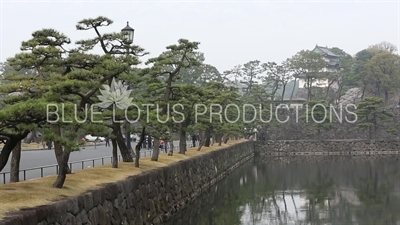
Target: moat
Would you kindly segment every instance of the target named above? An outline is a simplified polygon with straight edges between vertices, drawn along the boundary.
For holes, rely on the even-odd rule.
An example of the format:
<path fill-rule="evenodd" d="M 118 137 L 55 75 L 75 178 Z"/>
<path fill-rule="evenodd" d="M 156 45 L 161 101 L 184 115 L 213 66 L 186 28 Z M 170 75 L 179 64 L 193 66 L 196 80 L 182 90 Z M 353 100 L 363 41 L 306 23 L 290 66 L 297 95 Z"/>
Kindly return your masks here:
<path fill-rule="evenodd" d="M 400 224 L 400 165 L 399 156 L 390 156 L 350 157 L 335 156 L 272 157 L 257 157 L 238 168 L 225 178 L 213 186 L 187 207 L 173 216 L 164 225 L 270 225 L 278 224 L 292 225 L 324 224 L 357 225 Z"/>

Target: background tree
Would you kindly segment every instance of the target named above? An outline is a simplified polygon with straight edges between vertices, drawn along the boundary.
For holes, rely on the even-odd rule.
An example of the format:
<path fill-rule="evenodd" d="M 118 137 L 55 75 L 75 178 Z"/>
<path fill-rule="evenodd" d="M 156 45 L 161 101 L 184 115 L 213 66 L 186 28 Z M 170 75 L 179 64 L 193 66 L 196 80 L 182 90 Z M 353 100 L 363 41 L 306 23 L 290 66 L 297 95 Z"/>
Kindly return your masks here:
<path fill-rule="evenodd" d="M 238 81 L 243 84 L 245 85 L 245 86 L 242 91 L 243 91 L 244 95 L 248 94 L 254 84 L 258 83 L 258 79 L 259 80 L 261 75 L 265 70 L 259 60 L 253 60 L 241 65 L 236 66 L 231 70 L 230 70 L 223 72 L 227 75 L 232 75 L 236 78 L 234 79 L 239 78 Z"/>
<path fill-rule="evenodd" d="M 330 107 L 328 103 L 326 101 L 322 100 L 312 100 L 314 101 L 307 102 L 304 107 L 307 107 L 307 114 L 302 116 L 303 120 L 304 119 L 307 126 L 310 126 L 315 128 L 317 132 L 316 136 L 317 134 L 318 141 L 321 137 L 321 131 L 331 129 L 333 126 L 333 119 L 331 122 L 330 113 Z"/>
<path fill-rule="evenodd" d="M 393 44 L 386 41 L 383 41 L 377 44 L 371 45 L 370 44 L 369 49 L 377 49 L 389 52 L 394 54 L 395 53 L 398 51 L 397 46 Z"/>
<path fill-rule="evenodd" d="M 182 104 L 183 108 L 178 107 L 177 109 L 182 113 L 183 113 L 182 118 L 176 118 L 176 120 L 180 122 L 176 124 L 179 135 L 179 154 L 185 154 L 187 145 L 187 137 L 190 125 L 194 123 L 195 117 L 195 110 L 196 104 L 202 104 L 204 100 L 203 98 L 204 94 L 204 88 L 194 85 L 188 85 L 184 84 L 177 86 L 177 91 L 174 92 L 175 98 L 172 104 Z M 170 155 L 172 155 L 172 148 L 170 148 Z"/>
<path fill-rule="evenodd" d="M 305 81 L 305 87 L 307 91 L 307 100 L 310 101 L 312 100 L 312 87 L 313 83 L 319 79 L 326 79 L 327 77 L 324 71 L 326 64 L 325 60 L 318 53 L 307 50 L 302 50 L 295 55 L 289 59 L 289 64 L 294 74 L 294 76 L 299 77 L 301 76 Z"/>
<path fill-rule="evenodd" d="M 338 103 L 343 107 L 350 104 L 356 105 L 360 102 L 362 94 L 362 92 L 360 88 L 354 87 L 355 88 L 348 89 L 344 95 L 342 96 L 341 97 Z"/>
<path fill-rule="evenodd" d="M 398 94 L 400 82 L 399 56 L 388 52 L 380 52 L 371 58 L 364 66 L 366 74 L 365 79 L 369 81 L 366 88 L 377 97 L 383 97 L 385 105 L 388 106 L 389 104 L 390 96 L 393 94 Z"/>
<path fill-rule="evenodd" d="M 21 47 L 22 52 L 17 54 L 12 58 L 8 59 L 8 63 L 14 70 L 9 69 L 7 74 L 5 74 L 4 80 L 8 81 L 0 88 L 4 89 L 0 92 L 12 94 L 11 98 L 3 99 L 4 104 L 15 104 L 17 103 L 24 104 L 28 98 L 37 99 L 37 106 L 36 111 L 41 111 L 44 115 L 37 117 L 40 121 L 34 120 L 38 123 L 45 121 L 45 117 L 46 113 L 44 105 L 46 103 L 46 99 L 42 97 L 44 93 L 49 87 L 49 83 L 46 84 L 45 79 L 49 77 L 52 72 L 62 72 L 61 68 L 54 66 L 62 61 L 62 56 L 66 52 L 62 45 L 70 44 L 70 40 L 64 35 L 52 29 L 44 29 L 33 33 L 30 40 L 22 42 Z M 13 174 L 17 176 L 19 169 L 19 156 L 18 156 L 12 161 L 16 166 L 12 166 Z M 9 156 L 9 149 L 6 148 L 4 153 L 1 157 L 6 163 Z M 20 132 L 27 134 L 15 144 L 19 146 L 21 141 L 32 130 L 24 130 Z M 19 155 L 20 155 L 20 148 L 18 148 L 13 151 L 15 155 Z M 30 74 L 16 72 L 21 70 L 30 71 Z M 18 177 L 13 176 L 12 181 L 18 181 Z M 29 113 L 26 111 L 20 111 L 19 113 Z M 10 141 L 14 139 L 9 139 Z"/>
<path fill-rule="evenodd" d="M 245 137 L 247 138 L 254 134 L 256 130 L 261 130 L 265 133 L 268 128 L 274 125 L 274 122 L 272 116 L 274 113 L 275 108 L 271 99 L 271 95 L 266 92 L 264 86 L 258 84 L 253 86 L 252 90 L 246 96 L 242 96 L 240 100 L 242 104 L 248 104 L 254 106 L 256 110 L 247 108 L 241 117 L 245 119 L 245 121 L 251 121 L 240 125 L 243 129 Z"/>
<path fill-rule="evenodd" d="M 278 90 L 278 89 L 282 89 L 282 95 L 279 100 L 283 100 L 285 95 L 286 89 L 286 87 L 288 83 L 292 78 L 291 70 L 289 66 L 288 61 L 284 61 L 279 65 L 274 62 L 270 62 L 263 64 L 263 66 L 266 72 L 266 76 L 264 77 L 263 77 L 268 89 L 271 94 L 271 97 L 274 102 L 276 94 Z"/>
<path fill-rule="evenodd" d="M 358 82 L 359 82 L 356 77 L 355 70 L 355 59 L 350 55 L 343 51 L 344 50 L 338 49 L 336 53 L 333 49 L 331 50 L 335 52 L 335 53 L 341 55 L 338 71 L 336 73 L 336 78 L 337 88 L 338 88 L 334 96 L 333 103 L 338 104 L 343 93 L 344 93 L 349 89 L 354 87 L 358 87 Z"/>
<path fill-rule="evenodd" d="M 366 63 L 376 54 L 372 51 L 367 49 L 365 49 L 355 54 L 355 69 L 354 67 L 355 72 L 355 76 L 353 80 L 357 81 L 358 86 L 362 88 L 362 94 L 361 98 L 363 99 L 366 95 L 366 91 L 369 84 L 369 80 L 367 78 L 367 74 L 368 74 L 364 66 L 366 65 Z"/>
<path fill-rule="evenodd" d="M 101 85 L 106 82 L 110 85 L 114 77 L 121 76 L 128 74 L 131 74 L 134 66 L 140 63 L 138 59 L 139 56 L 143 56 L 148 54 L 144 49 L 136 45 L 132 45 L 131 40 L 129 40 L 124 33 L 118 32 L 101 34 L 100 29 L 102 27 L 107 27 L 113 24 L 112 20 L 106 17 L 100 16 L 101 17 L 85 19 L 78 22 L 75 29 L 84 31 L 87 30 L 93 30 L 96 35 L 95 37 L 90 39 L 77 41 L 78 49 L 79 51 L 84 52 L 92 51 L 96 46 L 100 46 L 104 54 L 113 56 L 113 60 L 110 61 L 108 65 L 105 65 L 105 73 L 109 70 L 116 70 L 111 72 L 112 75 L 104 76 L 100 81 Z M 128 162 L 132 162 L 131 149 L 128 148 L 124 140 L 122 132 L 118 131 L 114 131 L 114 136 L 116 143 L 117 142 L 122 155 L 123 161 Z M 121 124 L 113 123 L 113 129 L 121 129 Z M 116 62 L 114 66 L 112 61 Z"/>
<path fill-rule="evenodd" d="M 156 105 L 160 106 L 159 112 L 157 112 L 159 116 L 169 117 L 170 113 L 169 103 L 174 91 L 176 88 L 174 84 L 180 75 L 181 69 L 200 65 L 196 57 L 196 51 L 198 48 L 199 42 L 191 42 L 185 39 L 179 39 L 177 45 L 171 45 L 165 48 L 168 50 L 164 52 L 158 57 L 149 59 L 146 63 L 146 65 L 151 64 L 151 67 L 145 70 L 144 73 L 146 73 L 150 76 L 153 83 L 149 85 L 149 89 L 148 92 L 153 94 L 153 96 L 158 96 L 154 99 Z M 152 159 L 150 159 L 157 162 L 159 153 L 158 142 L 161 135 L 159 133 L 154 135 L 154 145 Z M 158 120 L 154 121 L 158 123 Z"/>
<path fill-rule="evenodd" d="M 195 65 L 190 66 L 192 67 L 182 68 L 177 79 L 175 83 L 180 84 L 190 84 L 194 85 L 201 86 L 210 81 L 223 82 L 224 79 L 216 67 L 204 63 L 205 59 L 204 53 L 196 52 L 192 54 L 197 61 L 198 63 L 199 64 Z"/>
<path fill-rule="evenodd" d="M 383 125 L 381 124 L 386 121 L 388 118 L 392 117 L 392 113 L 388 112 L 384 107 L 384 103 L 383 99 L 375 97 L 365 97 L 359 104 L 357 108 L 356 113 L 358 117 L 357 126 L 359 128 L 367 128 L 368 132 L 369 139 L 377 139 L 378 127 Z"/>
<path fill-rule="evenodd" d="M 23 53 L 18 54 L 13 58 L 9 60 L 10 65 L 17 69 L 33 69 L 37 71 L 34 77 L 13 75 L 10 82 L 9 89 L 20 87 L 27 87 L 27 93 L 31 93 L 34 97 L 42 99 L 35 105 L 43 107 L 42 115 L 36 118 L 43 118 L 46 114 L 44 105 L 51 103 L 57 104 L 60 108 L 66 104 L 70 119 L 75 112 L 82 121 L 87 105 L 98 102 L 96 94 L 102 84 L 106 84 L 116 77 L 123 74 L 130 74 L 131 66 L 139 64 L 136 55 L 144 50 L 139 47 L 124 44 L 127 41 L 123 34 L 111 34 L 99 35 L 98 27 L 111 25 L 112 21 L 104 17 L 93 19 L 81 20 L 76 27 L 81 30 L 94 29 L 99 36 L 91 40 L 77 41 L 78 49 L 68 50 L 63 46 L 71 42 L 65 35 L 51 29 L 44 29 L 33 33 L 31 40 L 22 43 Z M 56 157 L 59 165 L 59 173 L 56 181 L 53 185 L 58 188 L 62 187 L 68 172 L 68 162 L 70 151 L 78 150 L 80 136 L 85 134 L 83 130 L 99 132 L 103 132 L 98 126 L 96 129 L 85 127 L 81 124 L 75 123 L 66 124 L 58 122 L 44 126 L 45 139 L 54 141 Z M 106 54 L 100 56 L 88 53 L 99 43 Z M 122 139 L 120 148 L 124 161 L 133 161 L 131 156 L 121 144 L 125 144 Z M 38 123 L 35 118 L 31 121 Z M 122 45 L 125 51 L 120 50 Z M 4 156 L 8 155 L 6 150 Z M 27 95 L 20 95 L 26 98 Z M 20 85 L 26 83 L 30 85 Z"/>

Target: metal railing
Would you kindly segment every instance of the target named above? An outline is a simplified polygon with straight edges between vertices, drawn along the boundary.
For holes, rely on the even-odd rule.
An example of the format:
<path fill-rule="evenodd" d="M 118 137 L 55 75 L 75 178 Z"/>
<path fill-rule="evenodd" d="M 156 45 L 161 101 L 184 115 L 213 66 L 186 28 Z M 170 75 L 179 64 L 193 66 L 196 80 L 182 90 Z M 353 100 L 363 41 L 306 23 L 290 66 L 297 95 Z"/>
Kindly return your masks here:
<path fill-rule="evenodd" d="M 53 164 L 49 165 L 24 169 L 19 171 L 20 181 L 22 175 L 23 181 L 32 179 L 41 178 L 47 176 L 58 174 L 59 170 L 59 164 Z M 72 172 L 74 167 L 77 171 L 79 168 L 73 166 L 77 164 L 80 165 L 80 169 L 82 170 L 86 168 L 94 167 L 102 165 L 105 165 L 106 160 L 110 159 L 110 165 L 113 160 L 113 156 L 106 156 L 102 157 L 94 158 L 78 161 L 69 162 L 69 168 Z M 10 171 L 6 172 L 0 172 L 0 180 L 2 177 L 2 182 L 0 182 L 4 184 L 9 183 L 10 177 Z M 146 150 L 140 152 L 140 158 L 151 156 L 154 150 Z M 32 178 L 27 178 L 27 172 L 31 171 L 39 171 L 40 175 L 31 177 Z M 179 150 L 179 146 L 174 146 L 174 151 Z M 118 161 L 121 161 L 121 155 L 118 155 Z M 160 153 L 164 153 L 164 149 L 160 149 Z M 187 148 L 191 147 L 188 144 Z M 89 167 L 87 163 L 90 163 Z M 45 170 L 51 168 L 51 170 Z M 96 166 L 96 162 L 98 163 Z"/>

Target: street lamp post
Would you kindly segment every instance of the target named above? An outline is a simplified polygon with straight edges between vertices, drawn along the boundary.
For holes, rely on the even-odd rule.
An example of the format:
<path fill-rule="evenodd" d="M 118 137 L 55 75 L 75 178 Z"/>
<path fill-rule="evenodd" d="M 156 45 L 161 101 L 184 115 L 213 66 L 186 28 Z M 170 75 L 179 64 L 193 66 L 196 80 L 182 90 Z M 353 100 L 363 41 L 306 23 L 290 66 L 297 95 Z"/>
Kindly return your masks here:
<path fill-rule="evenodd" d="M 127 22 L 127 26 L 121 30 L 124 34 L 126 38 L 129 42 L 130 44 L 133 43 L 134 36 L 134 32 L 135 30 L 131 27 L 129 26 L 129 22 Z"/>
<path fill-rule="evenodd" d="M 135 30 L 131 27 L 129 26 L 129 22 L 127 22 L 127 26 L 121 30 L 125 36 L 125 37 L 129 42 L 127 46 L 126 45 L 127 50 L 126 54 L 129 54 L 129 46 L 132 42 L 133 43 L 134 36 L 134 32 Z M 129 151 L 132 153 L 133 149 L 132 148 L 131 141 L 130 124 L 128 120 L 126 120 L 126 127 L 125 125 L 126 133 L 126 142 L 128 150 Z M 128 84 L 128 91 L 131 87 L 130 84 Z"/>

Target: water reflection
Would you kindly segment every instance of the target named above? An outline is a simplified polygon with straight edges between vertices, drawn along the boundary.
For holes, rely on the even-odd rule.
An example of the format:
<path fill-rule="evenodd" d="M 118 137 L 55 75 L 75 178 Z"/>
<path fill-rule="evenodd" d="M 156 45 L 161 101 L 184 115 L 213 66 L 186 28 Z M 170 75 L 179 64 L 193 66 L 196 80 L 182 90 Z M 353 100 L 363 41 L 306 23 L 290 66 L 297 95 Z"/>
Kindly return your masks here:
<path fill-rule="evenodd" d="M 173 216 L 165 225 L 256 225 L 293 224 L 299 225 L 308 224 L 312 225 L 327 224 L 337 225 L 350 224 L 361 225 L 400 224 L 400 165 L 397 158 L 352 158 L 340 157 L 289 158 L 266 158 L 247 163 L 236 170 L 226 178 L 211 188 L 187 208 Z"/>

